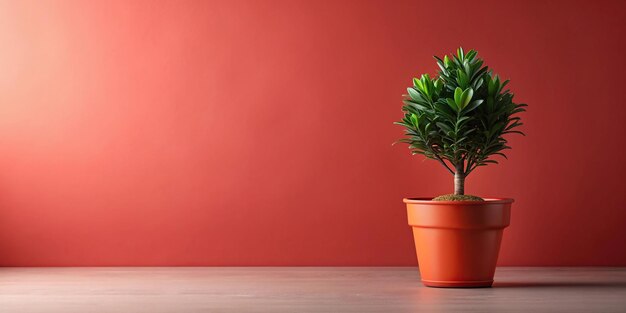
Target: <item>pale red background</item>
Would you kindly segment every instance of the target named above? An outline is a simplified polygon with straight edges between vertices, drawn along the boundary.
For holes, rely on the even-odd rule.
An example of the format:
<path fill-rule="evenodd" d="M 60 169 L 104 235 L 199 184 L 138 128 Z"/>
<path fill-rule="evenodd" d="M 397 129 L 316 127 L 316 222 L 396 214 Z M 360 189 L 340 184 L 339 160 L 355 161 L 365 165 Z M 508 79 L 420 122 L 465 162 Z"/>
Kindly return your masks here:
<path fill-rule="evenodd" d="M 515 197 L 512 225 L 505 232 L 500 265 L 626 265 L 625 148 L 626 121 L 625 6 L 619 1 L 309 1 L 2 1 L 0 9 L 0 266 L 104 265 L 412 265 L 416 262 L 402 197 L 444 194 L 452 190 L 452 178 L 438 163 L 410 156 L 405 146 L 390 146 L 403 132 L 391 122 L 400 118 L 401 97 L 413 76 L 437 69 L 431 55 L 450 52 L 460 45 L 478 50 L 492 68 L 510 80 L 518 101 L 530 104 L 523 129 L 528 137 L 512 137 L 508 162 L 476 171 L 466 182 L 471 194 Z"/>

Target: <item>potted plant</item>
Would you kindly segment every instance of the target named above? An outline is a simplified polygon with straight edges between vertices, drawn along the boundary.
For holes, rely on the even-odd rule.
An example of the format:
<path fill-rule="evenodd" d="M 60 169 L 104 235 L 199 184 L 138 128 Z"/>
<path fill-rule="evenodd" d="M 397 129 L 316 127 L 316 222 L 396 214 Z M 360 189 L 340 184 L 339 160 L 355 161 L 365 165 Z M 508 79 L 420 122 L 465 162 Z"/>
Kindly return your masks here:
<path fill-rule="evenodd" d="M 406 136 L 398 141 L 408 144 L 412 154 L 421 154 L 440 163 L 454 178 L 454 193 L 433 198 L 405 198 L 409 223 L 412 227 L 422 281 L 428 287 L 486 287 L 492 285 L 503 231 L 509 224 L 512 199 L 502 198 L 483 198 L 465 194 L 465 178 L 479 167 L 499 163 L 492 157 L 499 156 L 506 158 L 504 151 L 510 149 L 504 136 L 513 133 L 524 134 L 515 128 L 523 124 L 516 114 L 525 111 L 526 104 L 513 103 L 513 94 L 505 87 L 509 80 L 503 81 L 483 64 L 476 51 L 472 50 L 466 53 L 460 47 L 455 55 L 435 58 L 439 67 L 437 75 L 432 78 L 427 74 L 413 80 L 413 86 L 408 88 L 402 109 L 404 116 L 398 124 L 404 127 Z"/>

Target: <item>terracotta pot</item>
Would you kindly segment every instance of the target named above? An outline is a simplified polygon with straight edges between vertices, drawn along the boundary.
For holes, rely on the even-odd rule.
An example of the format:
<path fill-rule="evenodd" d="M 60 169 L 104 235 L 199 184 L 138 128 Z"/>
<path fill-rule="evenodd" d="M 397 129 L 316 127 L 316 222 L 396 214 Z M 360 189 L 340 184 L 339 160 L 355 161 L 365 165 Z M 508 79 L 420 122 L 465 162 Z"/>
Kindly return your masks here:
<path fill-rule="evenodd" d="M 422 282 L 427 286 L 434 287 L 490 287 L 492 283 L 504 228 L 508 226 L 510 221 L 510 210 L 513 199 L 487 199 L 483 202 L 473 201 L 431 201 L 431 198 L 405 198 L 403 202 L 407 204 L 408 222 L 412 226 Z"/>

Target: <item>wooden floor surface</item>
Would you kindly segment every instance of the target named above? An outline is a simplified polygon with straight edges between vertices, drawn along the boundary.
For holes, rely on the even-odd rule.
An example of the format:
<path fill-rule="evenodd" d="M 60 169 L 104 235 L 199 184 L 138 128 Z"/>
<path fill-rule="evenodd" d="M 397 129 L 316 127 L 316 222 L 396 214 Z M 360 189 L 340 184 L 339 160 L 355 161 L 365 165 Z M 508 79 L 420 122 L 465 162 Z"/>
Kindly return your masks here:
<path fill-rule="evenodd" d="M 56 312 L 63 313 L 82 312 L 152 312 L 337 312 L 603 312 L 626 312 L 626 268 L 498 268 L 496 282 L 493 288 L 470 289 L 450 289 L 428 288 L 421 285 L 417 268 L 397 267 L 358 268 L 308 267 L 215 267 L 211 268 L 176 267 L 172 268 L 0 268 L 0 313 Z"/>

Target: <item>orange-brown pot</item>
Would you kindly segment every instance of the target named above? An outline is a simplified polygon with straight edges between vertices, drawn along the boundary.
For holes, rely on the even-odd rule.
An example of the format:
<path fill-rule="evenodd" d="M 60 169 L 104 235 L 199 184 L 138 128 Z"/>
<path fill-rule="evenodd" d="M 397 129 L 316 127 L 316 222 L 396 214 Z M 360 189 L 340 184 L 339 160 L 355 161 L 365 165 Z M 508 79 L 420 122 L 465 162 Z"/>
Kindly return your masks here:
<path fill-rule="evenodd" d="M 403 201 L 407 204 L 408 222 L 412 226 L 422 282 L 427 286 L 434 287 L 488 287 L 492 285 L 497 260 L 504 228 L 510 224 L 510 210 L 513 199 L 487 199 L 483 202 L 475 201 L 431 201 L 431 198 L 410 198 Z"/>

